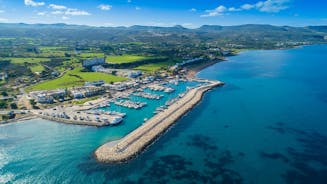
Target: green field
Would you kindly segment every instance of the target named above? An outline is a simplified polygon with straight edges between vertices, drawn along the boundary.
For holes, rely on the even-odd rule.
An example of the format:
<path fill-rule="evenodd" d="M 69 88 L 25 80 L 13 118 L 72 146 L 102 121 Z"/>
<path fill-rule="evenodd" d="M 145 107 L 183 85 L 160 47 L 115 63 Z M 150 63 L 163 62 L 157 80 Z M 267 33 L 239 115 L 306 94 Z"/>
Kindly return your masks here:
<path fill-rule="evenodd" d="M 6 83 L 6 81 L 2 80 L 0 80 L 0 86 Z"/>
<path fill-rule="evenodd" d="M 72 53 L 72 50 L 68 48 L 64 47 L 50 46 L 41 46 L 40 48 L 39 46 L 40 53 L 36 54 L 31 54 L 32 56 L 34 55 L 40 57 L 65 57 L 65 53 Z"/>
<path fill-rule="evenodd" d="M 99 53 L 95 52 L 93 53 L 82 53 L 78 55 L 79 57 L 84 58 L 89 58 L 102 57 L 103 58 L 104 57 L 104 53 Z"/>
<path fill-rule="evenodd" d="M 36 64 L 30 67 L 30 68 L 32 72 L 41 72 L 45 69 L 44 68 L 43 66 L 39 64 Z"/>
<path fill-rule="evenodd" d="M 50 60 L 49 58 L 19 58 L 9 57 L 7 58 L 1 58 L 1 60 L 11 60 L 11 63 L 16 64 L 24 64 L 24 62 L 31 63 L 38 63 L 47 61 L 51 61 Z"/>
<path fill-rule="evenodd" d="M 133 69 L 140 70 L 141 70 L 145 72 L 150 72 L 150 73 L 169 67 L 167 66 L 171 66 L 175 64 L 176 63 L 171 61 L 167 61 L 165 62 L 161 62 L 149 64 L 142 65 L 135 68 Z"/>
<path fill-rule="evenodd" d="M 42 52 L 59 51 L 64 51 L 69 49 L 65 47 L 51 46 L 42 46 L 38 48 L 40 49 L 39 50 Z"/>
<path fill-rule="evenodd" d="M 144 60 L 153 59 L 153 57 L 144 56 L 132 55 L 122 55 L 120 56 L 107 56 L 106 58 L 106 62 L 111 63 L 121 64 L 124 63 L 130 63 Z"/>
<path fill-rule="evenodd" d="M 90 81 L 104 80 L 106 83 L 123 81 L 128 79 L 121 77 L 102 73 L 90 72 L 81 72 L 81 68 L 77 68 L 75 69 L 67 72 L 61 77 L 56 79 L 43 82 L 27 88 L 27 91 L 42 90 L 48 90 L 60 88 L 65 88 L 77 86 L 83 86 L 85 82 Z"/>

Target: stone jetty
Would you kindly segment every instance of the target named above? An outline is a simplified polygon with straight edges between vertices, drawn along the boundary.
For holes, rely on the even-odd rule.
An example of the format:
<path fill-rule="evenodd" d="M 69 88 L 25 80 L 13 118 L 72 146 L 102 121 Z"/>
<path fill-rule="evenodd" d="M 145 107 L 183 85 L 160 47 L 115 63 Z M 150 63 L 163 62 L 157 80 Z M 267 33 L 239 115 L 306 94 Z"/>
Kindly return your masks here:
<path fill-rule="evenodd" d="M 110 142 L 103 145 L 98 148 L 94 153 L 96 158 L 100 162 L 113 163 L 126 161 L 134 157 L 148 145 L 151 143 L 160 135 L 183 115 L 187 112 L 199 102 L 205 92 L 215 87 L 224 84 L 218 81 L 200 80 L 206 84 L 189 90 L 184 96 L 164 110 L 159 113 L 151 118 L 138 128 L 130 133 L 120 140 L 114 143 Z"/>

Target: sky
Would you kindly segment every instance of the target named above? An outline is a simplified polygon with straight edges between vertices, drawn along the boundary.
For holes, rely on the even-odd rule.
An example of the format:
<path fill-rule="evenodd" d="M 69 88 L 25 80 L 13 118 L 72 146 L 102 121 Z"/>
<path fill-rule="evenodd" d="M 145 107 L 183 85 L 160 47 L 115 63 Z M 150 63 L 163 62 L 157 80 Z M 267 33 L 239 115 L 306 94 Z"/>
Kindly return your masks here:
<path fill-rule="evenodd" d="M 164 27 L 178 25 L 190 28 L 200 27 L 202 25 L 223 25 L 262 24 L 300 26 L 317 25 L 327 25 L 327 0 L 0 0 L 0 22 L 3 23 L 61 23 L 96 26 L 130 26 L 135 25 L 158 26 Z"/>

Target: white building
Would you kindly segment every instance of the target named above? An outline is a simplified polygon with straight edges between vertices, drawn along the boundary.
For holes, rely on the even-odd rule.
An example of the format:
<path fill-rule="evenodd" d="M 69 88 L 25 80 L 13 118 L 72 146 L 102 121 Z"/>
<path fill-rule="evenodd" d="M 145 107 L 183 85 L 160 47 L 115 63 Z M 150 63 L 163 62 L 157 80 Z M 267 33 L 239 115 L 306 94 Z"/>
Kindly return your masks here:
<path fill-rule="evenodd" d="M 83 61 L 83 67 L 90 67 L 96 65 L 100 65 L 105 64 L 105 58 L 94 58 L 92 59 L 88 59 Z"/>
<path fill-rule="evenodd" d="M 99 95 L 104 93 L 105 92 L 104 88 L 100 87 L 89 86 L 85 86 L 83 87 L 78 87 L 70 88 L 69 91 L 71 97 L 77 99 L 89 97 Z"/>
<path fill-rule="evenodd" d="M 66 90 L 62 89 L 55 89 L 57 90 L 41 91 L 36 91 L 30 92 L 30 95 L 36 102 L 41 103 L 53 103 L 55 99 L 63 99 L 66 95 Z"/>

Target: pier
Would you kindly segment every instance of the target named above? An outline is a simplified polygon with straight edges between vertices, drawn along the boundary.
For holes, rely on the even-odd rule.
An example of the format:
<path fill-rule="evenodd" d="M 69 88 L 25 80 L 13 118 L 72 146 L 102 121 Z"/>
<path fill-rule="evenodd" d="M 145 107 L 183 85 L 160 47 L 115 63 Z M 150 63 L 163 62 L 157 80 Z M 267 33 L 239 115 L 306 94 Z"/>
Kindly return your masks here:
<path fill-rule="evenodd" d="M 128 100 L 124 101 L 115 101 L 114 104 L 120 106 L 133 109 L 139 109 L 145 106 L 147 104 L 144 102 L 135 102 Z"/>
<path fill-rule="evenodd" d="M 163 95 L 159 95 L 143 92 L 136 92 L 138 93 L 133 93 L 134 96 L 143 97 L 143 98 L 152 99 L 158 100 L 163 97 Z"/>
<path fill-rule="evenodd" d="M 174 91 L 174 89 L 170 87 L 165 87 L 161 85 L 157 84 L 153 84 L 153 85 L 148 86 L 149 89 L 153 91 L 164 91 L 166 93 L 170 93 Z"/>
<path fill-rule="evenodd" d="M 152 142 L 183 115 L 187 112 L 199 102 L 205 92 L 215 87 L 223 84 L 222 82 L 216 81 L 201 80 L 201 82 L 205 82 L 205 84 L 195 88 L 191 89 L 182 97 L 170 106 L 148 120 L 141 126 L 127 135 L 123 138 L 113 144 L 110 142 L 105 144 L 101 146 L 95 151 L 95 155 L 96 159 L 100 162 L 113 163 L 118 162 L 122 162 L 130 159 L 137 155 L 141 151 L 148 145 Z"/>

